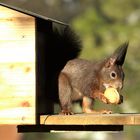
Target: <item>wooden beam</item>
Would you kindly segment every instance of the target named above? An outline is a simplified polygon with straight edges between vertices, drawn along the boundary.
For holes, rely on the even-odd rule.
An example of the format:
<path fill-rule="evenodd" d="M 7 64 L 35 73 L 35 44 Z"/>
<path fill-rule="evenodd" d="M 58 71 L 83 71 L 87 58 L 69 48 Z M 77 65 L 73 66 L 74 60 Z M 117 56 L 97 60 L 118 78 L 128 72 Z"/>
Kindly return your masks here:
<path fill-rule="evenodd" d="M 40 116 L 40 125 L 19 125 L 18 128 L 18 132 L 49 132 L 53 130 L 56 131 L 121 131 L 123 130 L 123 126 L 126 126 L 131 125 L 129 126 L 136 125 L 140 125 L 140 114 L 135 114 L 131 113 L 133 114 L 82 114 L 68 115 L 70 116 L 64 115 L 44 115 Z"/>
<path fill-rule="evenodd" d="M 18 130 L 19 133 L 32 132 L 52 132 L 67 131 L 122 131 L 123 129 L 123 125 L 19 125 L 17 126 Z"/>
<path fill-rule="evenodd" d="M 75 115 L 66 116 L 64 115 L 45 115 L 40 117 L 40 120 L 41 124 L 48 125 L 140 125 L 140 114 L 101 114 L 77 114 Z"/>

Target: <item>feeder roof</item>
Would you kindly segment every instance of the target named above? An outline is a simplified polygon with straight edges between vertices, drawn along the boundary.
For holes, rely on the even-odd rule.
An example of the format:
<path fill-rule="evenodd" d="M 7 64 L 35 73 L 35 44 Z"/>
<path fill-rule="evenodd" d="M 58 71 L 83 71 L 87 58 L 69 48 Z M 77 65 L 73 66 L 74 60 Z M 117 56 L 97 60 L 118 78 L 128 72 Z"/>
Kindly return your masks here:
<path fill-rule="evenodd" d="M 12 6 L 4 3 L 0 2 L 0 6 L 3 6 L 16 11 L 29 15 L 33 17 L 38 18 L 45 20 L 46 20 L 60 24 L 65 25 L 69 25 L 65 23 L 51 18 L 38 14 L 28 10 L 19 8 L 19 7 Z"/>

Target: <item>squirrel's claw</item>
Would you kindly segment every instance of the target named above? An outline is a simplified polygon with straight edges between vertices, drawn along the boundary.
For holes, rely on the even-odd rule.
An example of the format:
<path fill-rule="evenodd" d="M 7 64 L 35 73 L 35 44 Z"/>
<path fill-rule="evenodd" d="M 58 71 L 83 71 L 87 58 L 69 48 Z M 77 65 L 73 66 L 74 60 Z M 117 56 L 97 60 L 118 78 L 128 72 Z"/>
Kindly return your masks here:
<path fill-rule="evenodd" d="M 63 115 L 72 115 L 75 114 L 71 111 L 67 110 L 63 110 L 58 114 Z"/>
<path fill-rule="evenodd" d="M 104 114 L 112 114 L 112 111 L 110 110 L 102 110 L 101 113 Z"/>

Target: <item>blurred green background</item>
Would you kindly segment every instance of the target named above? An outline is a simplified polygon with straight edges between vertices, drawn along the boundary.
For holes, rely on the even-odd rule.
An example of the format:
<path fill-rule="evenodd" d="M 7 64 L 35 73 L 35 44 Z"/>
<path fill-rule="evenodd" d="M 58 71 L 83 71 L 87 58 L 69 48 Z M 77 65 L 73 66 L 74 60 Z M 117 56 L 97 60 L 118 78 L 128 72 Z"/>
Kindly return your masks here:
<path fill-rule="evenodd" d="M 109 105 L 105 105 L 98 101 L 96 102 L 95 107 L 100 108 L 104 107 L 115 110 L 113 112 L 130 113 L 139 113 L 140 109 L 140 86 L 139 88 L 140 82 L 140 57 L 139 53 L 140 45 L 140 0 L 35 0 L 0 0 L 0 2 L 4 2 L 11 5 L 15 6 L 32 11 L 39 14 L 70 24 L 81 38 L 84 48 L 80 57 L 87 59 L 94 60 L 101 59 L 109 55 L 114 51 L 116 47 L 120 46 L 123 42 L 129 41 L 129 47 L 127 55 L 124 66 L 125 75 L 126 75 L 124 86 L 122 93 L 124 97 L 124 103 L 118 106 Z M 85 132 L 45 133 L 31 133 L 23 135 L 23 140 L 28 140 L 32 139 L 37 140 L 43 140 L 47 139 L 52 140 L 70 140 L 74 139 L 81 140 L 87 139 L 106 140 L 140 140 L 140 126 L 126 127 L 124 132 L 114 133 L 104 133 L 94 132 L 90 133 Z"/>

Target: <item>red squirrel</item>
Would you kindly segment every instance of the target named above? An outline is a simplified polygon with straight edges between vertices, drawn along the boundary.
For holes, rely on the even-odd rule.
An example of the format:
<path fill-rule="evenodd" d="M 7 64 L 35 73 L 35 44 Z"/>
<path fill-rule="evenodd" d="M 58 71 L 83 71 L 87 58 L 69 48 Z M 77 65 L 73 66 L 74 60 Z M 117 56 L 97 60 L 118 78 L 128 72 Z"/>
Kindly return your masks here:
<path fill-rule="evenodd" d="M 59 91 L 58 96 L 61 109 L 61 110 L 60 114 L 69 115 L 74 114 L 71 109 L 72 103 L 75 101 L 82 100 L 82 108 L 84 113 L 111 113 L 111 111 L 105 110 L 97 111 L 92 108 L 93 106 L 94 99 L 98 99 L 107 104 L 109 104 L 110 103 L 108 99 L 104 96 L 104 92 L 106 88 L 111 87 L 115 88 L 119 92 L 123 87 L 124 78 L 124 74 L 122 66 L 124 64 L 126 53 L 127 53 L 128 43 L 123 44 L 118 48 L 116 50 L 113 54 L 108 57 L 103 59 L 103 60 L 97 62 L 93 62 L 91 61 L 78 58 L 79 54 L 79 49 L 81 44 L 76 34 L 68 28 L 68 33 L 66 32 L 61 32 L 61 37 L 67 36 L 67 38 L 65 38 L 66 47 L 67 47 L 67 43 L 70 44 L 71 42 L 71 46 L 75 51 L 77 46 L 78 53 L 75 53 L 74 57 L 68 61 L 64 67 L 61 71 L 59 75 L 58 83 Z M 121 94 L 119 103 L 122 103 L 123 98 Z M 67 40 L 70 36 L 71 40 Z M 78 39 L 77 41 L 75 40 Z"/>

